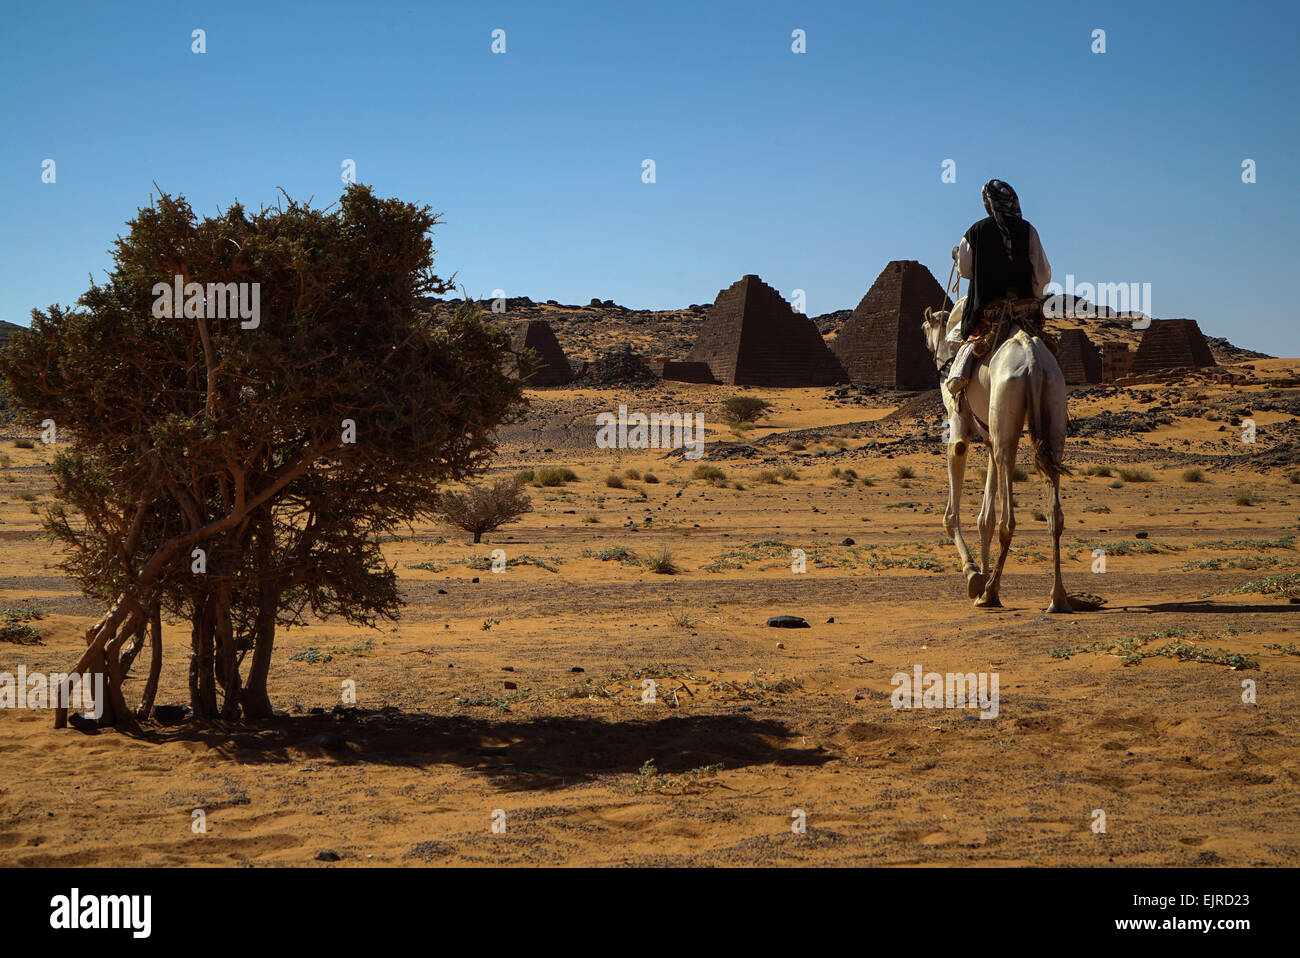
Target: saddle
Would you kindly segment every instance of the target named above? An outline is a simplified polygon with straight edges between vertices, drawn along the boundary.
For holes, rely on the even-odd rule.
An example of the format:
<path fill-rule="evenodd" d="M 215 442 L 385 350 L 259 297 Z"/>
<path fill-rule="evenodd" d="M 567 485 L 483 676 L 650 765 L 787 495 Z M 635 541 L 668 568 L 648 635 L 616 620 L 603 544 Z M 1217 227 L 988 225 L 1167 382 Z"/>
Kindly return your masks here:
<path fill-rule="evenodd" d="M 1054 357 L 1058 354 L 1058 345 L 1056 337 L 1047 333 L 1043 327 L 1043 300 L 1036 298 L 1007 298 L 988 305 L 984 311 L 984 320 L 989 330 L 976 342 L 973 350 L 976 357 L 982 359 L 989 355 L 1018 330 L 1022 330 L 1031 337 L 1037 336 L 1042 340 Z"/>

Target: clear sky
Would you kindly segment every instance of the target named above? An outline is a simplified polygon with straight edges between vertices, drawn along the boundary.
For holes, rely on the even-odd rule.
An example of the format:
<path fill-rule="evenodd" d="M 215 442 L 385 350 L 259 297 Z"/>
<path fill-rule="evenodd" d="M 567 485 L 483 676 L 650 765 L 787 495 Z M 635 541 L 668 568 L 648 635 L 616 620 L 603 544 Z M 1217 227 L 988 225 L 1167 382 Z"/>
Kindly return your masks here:
<path fill-rule="evenodd" d="M 27 325 L 31 308 L 72 301 L 107 268 L 109 244 L 157 185 L 185 195 L 201 215 L 237 199 L 252 207 L 275 201 L 277 187 L 324 205 L 338 198 L 344 159 L 380 194 L 426 203 L 446 219 L 433 235 L 440 275 L 455 274 L 473 296 L 505 293 L 581 304 L 597 296 L 638 308 L 667 308 L 708 301 L 744 273 L 757 273 L 788 297 L 802 288 L 810 315 L 855 305 L 889 259 L 919 259 L 943 282 L 951 264 L 948 250 L 982 213 L 979 185 L 995 176 L 1014 185 L 1061 282 L 1150 283 L 1154 316 L 1197 318 L 1205 332 L 1278 355 L 1300 356 L 1300 309 L 1293 298 L 1300 188 L 1300 69 L 1294 49 L 1300 20 L 1297 3 L 771 3 L 518 3 L 103 3 L 8 3 L 0 48 L 0 318 Z M 1257 183 L 1242 183 L 1242 161 L 1255 160 Z M 206 54 L 192 53 L 194 29 L 206 30 Z M 505 30 L 506 53 L 491 52 L 494 29 Z M 806 53 L 791 52 L 795 29 L 806 32 Z M 55 160 L 55 183 L 41 182 L 45 159 Z M 1092 53 L 1095 29 L 1105 29 L 1105 53 Z M 642 182 L 644 159 L 654 160 L 656 183 Z M 956 183 L 940 179 L 947 159 L 955 162 Z"/>

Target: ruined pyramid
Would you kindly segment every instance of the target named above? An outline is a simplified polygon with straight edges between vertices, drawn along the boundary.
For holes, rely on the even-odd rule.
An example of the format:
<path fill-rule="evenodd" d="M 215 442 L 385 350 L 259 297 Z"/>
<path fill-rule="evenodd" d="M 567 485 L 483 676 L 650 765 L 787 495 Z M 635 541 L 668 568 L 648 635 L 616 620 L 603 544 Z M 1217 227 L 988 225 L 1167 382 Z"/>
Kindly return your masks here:
<path fill-rule="evenodd" d="M 795 312 L 776 290 L 762 282 L 757 275 L 749 274 L 720 292 L 702 324 L 695 344 L 686 358 L 687 363 L 707 363 L 713 379 L 725 384 L 793 387 L 823 385 L 844 381 L 844 372 L 809 317 Z"/>
<path fill-rule="evenodd" d="M 932 388 L 938 385 L 938 373 L 921 331 L 925 307 L 948 309 L 951 305 L 941 286 L 925 266 L 916 261 L 891 261 L 882 271 L 839 331 L 832 348 L 852 383 L 901 388 Z"/>

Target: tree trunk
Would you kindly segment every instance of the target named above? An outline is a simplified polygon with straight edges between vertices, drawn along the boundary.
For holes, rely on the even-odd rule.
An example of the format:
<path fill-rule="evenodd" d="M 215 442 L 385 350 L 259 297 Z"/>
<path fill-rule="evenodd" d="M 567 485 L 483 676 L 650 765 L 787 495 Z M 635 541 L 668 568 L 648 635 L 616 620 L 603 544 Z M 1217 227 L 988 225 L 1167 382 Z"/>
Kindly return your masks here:
<path fill-rule="evenodd" d="M 136 718 L 142 721 L 148 720 L 154 706 L 162 665 L 162 643 L 161 610 L 160 604 L 155 601 L 150 611 L 150 667 L 145 686 L 136 713 Z"/>

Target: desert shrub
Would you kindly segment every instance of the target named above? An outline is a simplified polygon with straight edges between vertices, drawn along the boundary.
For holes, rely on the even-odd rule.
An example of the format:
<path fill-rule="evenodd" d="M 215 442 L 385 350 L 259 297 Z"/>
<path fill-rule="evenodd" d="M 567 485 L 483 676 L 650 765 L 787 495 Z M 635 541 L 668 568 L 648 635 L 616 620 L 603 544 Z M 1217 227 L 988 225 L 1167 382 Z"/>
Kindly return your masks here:
<path fill-rule="evenodd" d="M 780 484 L 778 473 L 774 470 L 761 470 L 756 477 L 756 481 L 766 484 Z"/>
<path fill-rule="evenodd" d="M 702 464 L 695 467 L 692 476 L 693 479 L 706 481 L 713 483 L 720 483 L 726 480 L 726 476 L 724 470 L 716 466 Z"/>
<path fill-rule="evenodd" d="M 574 471 L 568 468 L 555 468 L 547 467 L 536 470 L 536 485 L 543 487 L 552 487 L 561 486 L 569 482 L 577 481 L 578 477 Z"/>
<path fill-rule="evenodd" d="M 641 480 L 642 476 L 638 469 L 630 468 L 624 471 L 624 478 L 631 480 Z"/>
<path fill-rule="evenodd" d="M 1082 470 L 1082 474 L 1086 476 L 1097 477 L 1110 477 L 1114 475 L 1113 471 L 1110 467 L 1102 465 L 1089 465 Z"/>
<path fill-rule="evenodd" d="M 1236 491 L 1234 498 L 1234 504 L 1238 506 L 1253 506 L 1258 503 L 1259 497 L 1251 487 L 1244 487 Z"/>
<path fill-rule="evenodd" d="M 623 477 L 616 473 L 611 473 L 605 477 L 604 484 L 610 488 L 621 489 L 625 488 L 625 483 Z"/>
<path fill-rule="evenodd" d="M 1198 467 L 1190 467 L 1182 471 L 1180 475 L 1181 480 L 1186 483 L 1201 483 L 1205 481 L 1204 473 L 1202 469 Z"/>
<path fill-rule="evenodd" d="M 901 465 L 896 468 L 896 477 L 900 479 L 910 479 L 915 478 L 915 471 L 911 466 Z"/>
<path fill-rule="evenodd" d="M 732 424 L 754 423 L 761 418 L 772 408 L 770 403 L 758 397 L 752 396 L 735 396 L 724 401 L 722 414 L 725 421 Z"/>
<path fill-rule="evenodd" d="M 659 574 L 677 575 L 680 571 L 671 552 L 664 546 L 656 553 L 643 560 L 644 565 L 649 571 Z"/>
<path fill-rule="evenodd" d="M 523 491 L 523 483 L 516 477 L 501 478 L 490 485 L 469 486 L 463 492 L 445 491 L 439 495 L 433 511 L 444 523 L 471 533 L 475 543 L 480 542 L 483 534 L 518 520 L 532 510 L 531 500 Z"/>
<path fill-rule="evenodd" d="M 807 447 L 803 441 L 795 439 L 797 440 L 792 440 L 787 444 L 787 448 L 791 451 L 804 451 Z"/>
<path fill-rule="evenodd" d="M 845 450 L 848 446 L 847 441 L 840 437 L 830 437 L 820 441 L 823 445 L 840 450 Z"/>
<path fill-rule="evenodd" d="M 1118 489 L 1123 488 L 1124 484 L 1121 480 L 1117 479 L 1108 484 L 1108 488 L 1114 489 Z"/>
<path fill-rule="evenodd" d="M 660 480 L 654 473 L 645 473 L 643 479 L 644 482 L 648 484 L 655 484 L 660 482 Z"/>
<path fill-rule="evenodd" d="M 522 483 L 530 484 L 534 482 L 536 478 L 535 470 L 531 469 L 524 469 L 516 473 L 516 478 Z"/>
<path fill-rule="evenodd" d="M 33 440 L 25 438 L 20 438 L 13 441 L 13 445 L 18 448 L 25 449 L 34 449 L 34 444 Z"/>
<path fill-rule="evenodd" d="M 789 465 L 780 467 L 777 472 L 778 477 L 783 480 L 798 480 L 801 478 L 797 471 Z"/>
<path fill-rule="evenodd" d="M 1120 478 L 1126 482 L 1151 482 L 1155 481 L 1153 476 L 1148 470 L 1141 468 L 1134 467 L 1130 468 L 1120 468 L 1118 471 Z"/>

